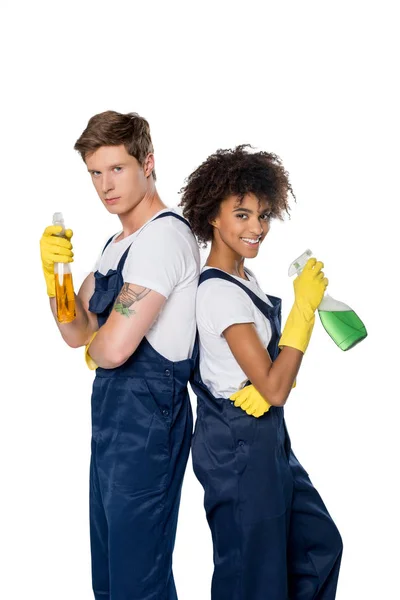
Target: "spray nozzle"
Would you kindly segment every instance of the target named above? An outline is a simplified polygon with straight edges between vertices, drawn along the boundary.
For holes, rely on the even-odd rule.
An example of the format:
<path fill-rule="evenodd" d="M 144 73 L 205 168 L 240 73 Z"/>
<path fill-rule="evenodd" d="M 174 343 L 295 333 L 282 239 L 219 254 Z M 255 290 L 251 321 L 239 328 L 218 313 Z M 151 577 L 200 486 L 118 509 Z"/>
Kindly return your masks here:
<path fill-rule="evenodd" d="M 64 226 L 64 222 L 63 215 L 61 212 L 55 212 L 53 215 L 53 225 L 60 225 Z"/>
<path fill-rule="evenodd" d="M 295 274 L 299 275 L 307 262 L 312 255 L 312 251 L 308 248 L 305 252 L 292 262 L 289 268 L 288 275 L 291 276 Z"/>
<path fill-rule="evenodd" d="M 63 215 L 61 212 L 55 212 L 53 215 L 53 225 L 61 226 L 62 228 L 62 230 L 58 236 L 63 236 L 65 231 L 65 227 Z"/>

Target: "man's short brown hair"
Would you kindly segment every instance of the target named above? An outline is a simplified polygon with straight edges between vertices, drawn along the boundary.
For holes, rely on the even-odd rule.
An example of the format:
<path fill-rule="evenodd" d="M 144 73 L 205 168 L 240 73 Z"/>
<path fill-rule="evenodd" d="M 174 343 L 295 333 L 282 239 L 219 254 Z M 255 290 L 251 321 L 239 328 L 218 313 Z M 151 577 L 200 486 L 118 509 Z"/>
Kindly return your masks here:
<path fill-rule="evenodd" d="M 113 111 L 106 111 L 93 116 L 89 121 L 86 128 L 74 145 L 74 149 L 78 151 L 84 161 L 87 155 L 94 152 L 99 148 L 103 146 L 113 146 L 124 145 L 128 153 L 137 159 L 141 166 L 143 166 L 147 155 L 154 152 L 150 131 L 149 123 L 135 112 L 124 114 Z M 156 181 L 156 175 L 154 169 L 152 175 Z"/>

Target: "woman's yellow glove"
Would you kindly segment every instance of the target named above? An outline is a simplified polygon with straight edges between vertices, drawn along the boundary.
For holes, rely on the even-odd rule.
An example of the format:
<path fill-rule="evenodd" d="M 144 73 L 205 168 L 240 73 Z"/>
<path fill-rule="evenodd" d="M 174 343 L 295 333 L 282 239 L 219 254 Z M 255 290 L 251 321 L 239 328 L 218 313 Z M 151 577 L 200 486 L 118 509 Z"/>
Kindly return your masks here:
<path fill-rule="evenodd" d="M 55 297 L 55 284 L 54 263 L 68 263 L 73 262 L 73 258 L 72 245 L 70 241 L 73 234 L 71 229 L 65 230 L 65 238 L 56 236 L 62 232 L 62 227 L 53 225 L 46 228 L 40 240 L 40 247 L 42 266 L 47 288 L 47 293 L 49 297 Z"/>
<path fill-rule="evenodd" d="M 248 385 L 230 396 L 230 400 L 233 400 L 236 407 L 239 407 L 248 414 L 258 418 L 267 412 L 271 406 L 261 395 L 253 385 Z"/>
<path fill-rule="evenodd" d="M 258 418 L 267 412 L 271 406 L 257 390 L 252 384 L 251 384 L 234 393 L 230 396 L 230 400 L 233 400 L 236 407 L 239 407 L 248 414 Z M 293 384 L 292 388 L 296 387 L 296 379 Z"/>
<path fill-rule="evenodd" d="M 311 257 L 307 262 L 302 272 L 294 281 L 295 301 L 287 320 L 279 343 L 279 347 L 287 346 L 295 348 L 304 353 L 308 345 L 312 332 L 315 320 L 315 312 L 322 300 L 326 289 L 328 285 L 328 280 L 321 269 L 323 268 L 324 264 Z"/>
<path fill-rule="evenodd" d="M 85 360 L 87 365 L 90 370 L 94 370 L 98 368 L 98 366 L 91 357 L 89 353 L 89 348 L 94 338 L 97 334 L 97 330 L 96 332 L 94 332 L 85 348 Z"/>

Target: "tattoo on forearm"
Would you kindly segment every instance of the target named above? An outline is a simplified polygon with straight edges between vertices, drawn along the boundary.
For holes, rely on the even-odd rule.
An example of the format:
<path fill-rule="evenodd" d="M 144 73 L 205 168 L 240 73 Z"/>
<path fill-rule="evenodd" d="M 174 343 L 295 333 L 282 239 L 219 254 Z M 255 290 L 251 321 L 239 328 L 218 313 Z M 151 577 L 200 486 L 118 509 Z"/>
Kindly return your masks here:
<path fill-rule="evenodd" d="M 114 306 L 114 310 L 125 316 L 129 318 L 131 315 L 135 314 L 135 310 L 128 308 L 135 303 L 139 301 L 147 295 L 151 290 L 143 287 L 141 291 L 136 291 L 131 288 L 129 283 L 124 283 L 122 290 L 117 298 Z"/>

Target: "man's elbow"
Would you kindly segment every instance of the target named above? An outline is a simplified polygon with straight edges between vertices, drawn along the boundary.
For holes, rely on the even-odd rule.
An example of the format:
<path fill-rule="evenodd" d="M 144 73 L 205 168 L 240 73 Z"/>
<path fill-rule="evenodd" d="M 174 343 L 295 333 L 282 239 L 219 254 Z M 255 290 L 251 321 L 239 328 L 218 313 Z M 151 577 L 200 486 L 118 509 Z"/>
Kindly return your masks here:
<path fill-rule="evenodd" d="M 119 347 L 108 347 L 106 354 L 104 357 L 106 363 L 111 366 L 105 368 L 117 368 L 123 365 L 130 357 L 134 352 L 136 348 L 132 349 L 123 348 Z"/>
<path fill-rule="evenodd" d="M 83 339 L 74 338 L 70 338 L 63 336 L 62 337 L 66 344 L 71 348 L 75 349 L 83 347 L 86 344 L 81 340 Z"/>
<path fill-rule="evenodd" d="M 61 335 L 65 343 L 71 348 L 75 349 L 83 347 L 88 343 L 91 334 L 88 334 L 87 331 L 81 330 L 77 331 L 68 331 L 67 325 L 65 329 L 66 330 L 60 329 Z"/>

